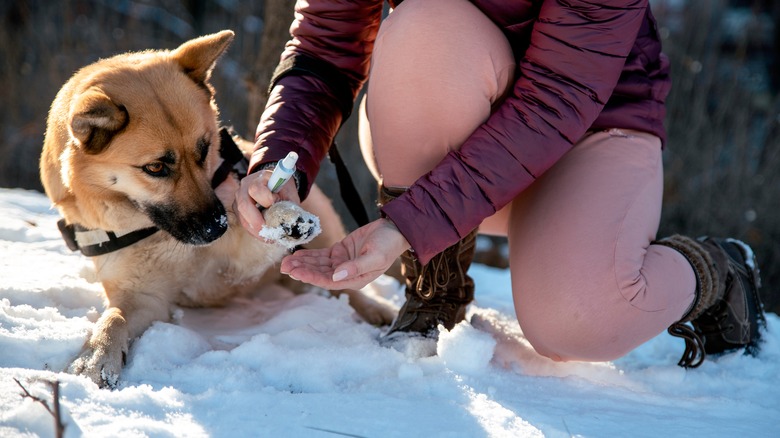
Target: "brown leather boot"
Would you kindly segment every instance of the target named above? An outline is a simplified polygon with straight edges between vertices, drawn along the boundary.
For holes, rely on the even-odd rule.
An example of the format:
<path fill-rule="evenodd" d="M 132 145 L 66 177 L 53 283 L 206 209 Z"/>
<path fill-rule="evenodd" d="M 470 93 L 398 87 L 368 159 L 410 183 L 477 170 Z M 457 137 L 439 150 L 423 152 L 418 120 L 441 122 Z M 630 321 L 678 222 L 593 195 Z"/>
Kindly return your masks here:
<path fill-rule="evenodd" d="M 401 270 L 406 283 L 406 301 L 389 330 L 385 333 L 384 338 L 388 339 L 404 333 L 436 338 L 438 334 L 437 328 L 440 323 L 449 330 L 465 318 L 466 307 L 474 298 L 474 281 L 466 274 L 474 257 L 477 231 L 476 228 L 464 238 L 434 257 L 425 267 L 419 262 L 411 251 L 404 252 L 401 256 L 402 266 Z M 400 196 L 405 190 L 380 186 L 379 202 L 380 206 Z"/>
<path fill-rule="evenodd" d="M 741 348 L 751 355 L 757 354 L 761 328 L 766 326 L 762 303 L 758 291 L 760 287 L 760 277 L 754 254 L 748 245 L 738 240 L 703 237 L 695 240 L 685 236 L 675 235 L 653 243 L 670 247 L 684 255 L 692 265 L 697 279 L 696 297 L 690 311 L 678 322 L 669 327 L 667 332 L 686 341 L 686 350 L 678 365 L 687 368 L 697 368 L 708 354 L 716 354 Z M 685 322 L 690 322 L 694 329 L 687 326 Z"/>

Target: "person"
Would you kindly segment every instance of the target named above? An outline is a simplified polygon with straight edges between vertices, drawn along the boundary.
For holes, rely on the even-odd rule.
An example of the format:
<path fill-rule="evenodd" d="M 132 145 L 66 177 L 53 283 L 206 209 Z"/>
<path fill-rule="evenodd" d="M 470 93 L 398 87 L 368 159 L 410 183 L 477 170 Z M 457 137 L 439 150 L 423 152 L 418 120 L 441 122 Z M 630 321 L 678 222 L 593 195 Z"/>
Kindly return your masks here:
<path fill-rule="evenodd" d="M 474 281 L 466 274 L 473 258 L 477 233 L 507 235 L 513 298 L 520 327 L 535 351 L 556 361 L 603 361 L 618 358 L 667 329 L 685 340 L 686 349 L 679 365 L 694 368 L 708 355 L 743 348 L 755 353 L 764 321 L 758 291 L 758 270 L 750 248 L 738 240 L 676 235 L 656 240 L 662 202 L 665 99 L 670 89 L 669 63 L 662 51 L 656 23 L 647 0 L 609 0 L 604 2 L 420 0 L 390 1 L 391 11 L 383 21 L 383 1 L 298 1 L 291 34 L 273 78 L 268 103 L 257 128 L 256 148 L 235 202 L 244 228 L 256 236 L 264 222 L 255 205 L 268 206 L 279 198 L 298 202 L 306 196 L 338 129 L 349 114 L 365 81 L 367 89 L 360 106 L 360 143 L 366 162 L 379 184 L 380 218 L 360 227 L 331 248 L 297 251 L 283 259 L 280 270 L 293 278 L 329 289 L 360 288 L 379 276 L 400 256 L 406 281 L 406 302 L 384 337 L 413 335 L 436 336 L 439 327 L 450 329 L 463 319 L 474 294 Z M 299 153 L 296 182 L 277 195 L 265 189 L 268 170 L 290 150 Z"/>

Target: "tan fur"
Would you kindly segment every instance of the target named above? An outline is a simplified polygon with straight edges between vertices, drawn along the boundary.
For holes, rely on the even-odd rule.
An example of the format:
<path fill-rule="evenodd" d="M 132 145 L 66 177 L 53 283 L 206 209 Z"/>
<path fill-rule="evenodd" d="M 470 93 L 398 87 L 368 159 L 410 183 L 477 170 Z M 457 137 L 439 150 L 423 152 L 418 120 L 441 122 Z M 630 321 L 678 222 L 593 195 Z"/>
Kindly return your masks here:
<path fill-rule="evenodd" d="M 211 189 L 211 178 L 221 161 L 219 154 L 218 113 L 209 79 L 213 67 L 234 37 L 230 30 L 188 41 L 175 50 L 129 53 L 102 60 L 80 70 L 61 89 L 51 107 L 41 161 L 41 177 L 47 194 L 68 223 L 122 233 L 155 225 L 163 230 L 131 246 L 93 259 L 98 278 L 103 283 L 108 303 L 81 355 L 72 364 L 71 371 L 86 375 L 100 385 L 115 386 L 131 341 L 142 334 L 154 321 L 169 321 L 172 305 L 213 306 L 239 294 L 249 293 L 265 282 L 278 280 L 277 264 L 286 249 L 253 238 L 241 227 L 231 209 L 238 182 L 233 176 L 215 190 Z M 343 238 L 345 231 L 329 200 L 316 188 L 303 207 L 320 217 L 323 233 L 314 243 L 327 246 Z M 349 301 L 364 318 L 375 324 L 388 323 L 393 311 L 352 290 Z M 168 176 L 155 178 L 143 169 L 154 171 L 167 166 Z M 227 230 L 215 228 L 227 214 Z M 202 154 L 208 143 L 208 154 Z"/>

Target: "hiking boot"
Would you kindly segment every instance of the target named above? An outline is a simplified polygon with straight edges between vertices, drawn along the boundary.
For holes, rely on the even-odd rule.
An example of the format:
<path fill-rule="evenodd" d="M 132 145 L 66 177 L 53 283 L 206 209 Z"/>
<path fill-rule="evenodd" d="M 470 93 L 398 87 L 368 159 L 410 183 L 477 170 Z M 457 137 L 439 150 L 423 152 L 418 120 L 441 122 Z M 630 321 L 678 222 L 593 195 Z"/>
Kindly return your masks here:
<path fill-rule="evenodd" d="M 384 335 L 384 339 L 393 338 L 401 334 L 420 335 L 432 338 L 437 338 L 439 323 L 449 330 L 465 318 L 466 307 L 474 298 L 474 281 L 466 274 L 474 257 L 477 231 L 476 228 L 460 241 L 438 254 L 424 266 L 416 259 L 413 251 L 407 250 L 401 256 L 401 270 L 406 286 L 405 296 L 406 301 L 390 328 Z M 404 190 L 380 187 L 379 201 L 381 206 L 402 194 Z"/>
<path fill-rule="evenodd" d="M 759 271 L 753 251 L 747 244 L 738 240 L 703 237 L 696 240 L 683 236 L 675 235 L 654 243 L 670 247 L 682 253 L 692 265 L 697 279 L 696 297 L 690 311 L 678 322 L 669 327 L 668 332 L 674 336 L 684 338 L 687 349 L 678 364 L 686 368 L 694 368 L 700 365 L 708 354 L 717 354 L 743 348 L 747 354 L 756 355 L 759 349 L 760 331 L 766 324 L 759 292 L 760 284 Z M 690 322 L 692 329 L 684 323 Z"/>

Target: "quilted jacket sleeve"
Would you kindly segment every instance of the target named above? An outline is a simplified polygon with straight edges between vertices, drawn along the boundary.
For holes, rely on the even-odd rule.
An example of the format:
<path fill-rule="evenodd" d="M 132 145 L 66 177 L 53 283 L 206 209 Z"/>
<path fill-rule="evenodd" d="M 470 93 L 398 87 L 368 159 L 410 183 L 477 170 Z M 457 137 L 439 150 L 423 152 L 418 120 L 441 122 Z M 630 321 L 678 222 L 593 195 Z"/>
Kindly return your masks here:
<path fill-rule="evenodd" d="M 383 211 L 397 226 L 411 244 L 421 262 L 426 263 L 435 255 L 464 236 L 513 199 L 556 162 L 590 127 L 611 95 L 646 14 L 648 0 L 611 0 L 607 1 L 545 0 L 541 7 L 538 19 L 534 26 L 529 47 L 518 64 L 519 77 L 510 96 L 490 118 L 472 134 L 459 151 L 452 152 L 435 168 L 416 182 L 405 194 L 383 207 Z"/>
<path fill-rule="evenodd" d="M 346 0 L 312 1 L 299 0 L 295 7 L 295 17 L 290 29 L 292 38 L 286 45 L 272 83 L 268 102 L 257 128 L 255 150 L 250 161 L 250 173 L 263 164 L 280 160 L 291 150 L 299 154 L 297 168 L 301 177 L 299 191 L 304 200 L 319 170 L 320 163 L 326 154 L 344 118 L 348 116 L 354 101 L 367 76 L 371 54 L 382 14 L 382 0 Z"/>

